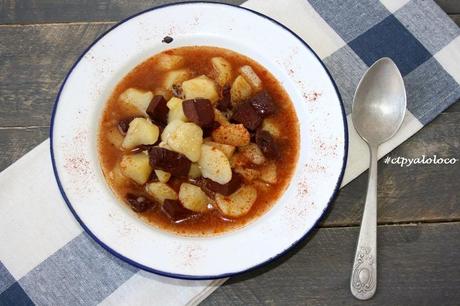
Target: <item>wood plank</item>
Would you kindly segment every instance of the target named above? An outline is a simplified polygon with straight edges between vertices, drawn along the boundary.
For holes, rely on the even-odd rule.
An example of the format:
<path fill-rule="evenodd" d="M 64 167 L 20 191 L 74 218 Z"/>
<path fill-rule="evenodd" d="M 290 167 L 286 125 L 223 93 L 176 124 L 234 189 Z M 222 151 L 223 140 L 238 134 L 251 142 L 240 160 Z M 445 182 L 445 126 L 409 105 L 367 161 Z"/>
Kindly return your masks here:
<path fill-rule="evenodd" d="M 0 128 L 0 142 L 2 146 L 0 157 L 0 171 L 4 170 L 7 167 L 43 141 L 48 137 L 49 127 L 43 126 L 45 127 L 21 128 Z"/>
<path fill-rule="evenodd" d="M 460 112 L 460 99 L 458 100 L 444 111 L 445 113 L 454 112 Z"/>
<path fill-rule="evenodd" d="M 379 161 L 378 190 L 378 220 L 380 224 L 391 223 L 454 220 L 460 220 L 460 207 L 458 203 L 458 191 L 460 187 L 460 160 L 453 165 L 413 165 L 409 167 L 402 167 L 398 165 L 384 164 L 383 159 Z M 415 158 L 424 155 L 428 157 L 435 155 L 439 157 L 459 158 L 460 146 L 460 112 L 442 114 L 416 134 L 388 155 L 392 157 L 400 157 Z M 333 226 L 356 225 L 360 223 L 364 205 L 368 174 L 365 172 L 341 190 L 328 215 L 322 222 L 321 226 Z"/>
<path fill-rule="evenodd" d="M 0 90 L 0 121 L 2 126 L 44 126 L 49 125 L 51 109 L 57 94 L 60 85 L 71 66 L 78 57 L 87 47 L 93 41 L 112 24 L 73 24 L 17 26 L 0 26 Z"/>
<path fill-rule="evenodd" d="M 308 243 L 303 243 L 292 252 L 267 266 L 231 279 L 200 304 L 204 306 L 219 305 L 363 305 L 363 302 L 353 298 L 349 289 L 349 280 L 354 251 L 359 228 L 327 228 L 318 230 Z M 378 231 L 378 289 L 373 299 L 365 302 L 366 305 L 457 305 L 460 298 L 460 257 L 457 252 L 460 248 L 460 223 L 448 223 L 446 224 L 432 224 L 397 226 L 379 226 Z"/>
<path fill-rule="evenodd" d="M 460 12 L 460 1 L 456 0 L 435 0 L 436 3 L 448 14 L 459 14 Z"/>
<path fill-rule="evenodd" d="M 460 14 L 450 14 L 449 16 L 459 27 L 460 25 Z"/>
<path fill-rule="evenodd" d="M 155 0 L 157 1 L 145 0 L 132 1 L 126 0 L 117 0 L 113 1 L 105 0 L 89 1 L 85 0 L 73 1 L 64 1 L 56 0 L 52 1 L 18 0 L 2 0 L 0 3 L 0 24 L 20 24 L 43 23 L 74 22 L 109 21 L 120 21 L 134 14 L 147 9 L 170 3 L 183 2 L 179 0 Z M 220 2 L 238 5 L 244 2 L 243 0 L 225 0 Z M 190 0 L 194 2 L 200 0 Z"/>

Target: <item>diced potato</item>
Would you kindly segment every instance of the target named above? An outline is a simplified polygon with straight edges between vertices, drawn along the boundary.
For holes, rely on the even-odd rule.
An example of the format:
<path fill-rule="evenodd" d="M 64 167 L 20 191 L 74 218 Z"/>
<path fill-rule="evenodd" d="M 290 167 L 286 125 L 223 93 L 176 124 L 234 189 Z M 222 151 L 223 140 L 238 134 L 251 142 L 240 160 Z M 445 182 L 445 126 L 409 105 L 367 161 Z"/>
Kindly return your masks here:
<path fill-rule="evenodd" d="M 216 148 L 223 152 L 226 156 L 226 157 L 230 159 L 233 154 L 235 150 L 235 147 L 233 146 L 215 142 L 209 140 L 205 140 L 204 143 L 211 146 Z"/>
<path fill-rule="evenodd" d="M 200 187 L 187 183 L 182 183 L 180 187 L 179 194 L 179 199 L 184 207 L 195 212 L 204 212 L 208 210 L 208 204 L 210 203 L 210 199 L 207 196 L 201 189 Z"/>
<path fill-rule="evenodd" d="M 170 187 L 166 184 L 161 182 L 154 182 L 147 185 L 146 186 L 146 191 L 157 201 L 162 204 L 163 204 L 166 199 L 174 200 L 178 200 L 178 196 L 176 192 Z"/>
<path fill-rule="evenodd" d="M 167 103 L 167 106 L 170 110 L 168 114 L 168 123 L 173 121 L 174 120 L 180 120 L 186 122 L 187 118 L 184 113 L 183 111 L 182 102 L 184 101 L 176 97 L 172 97 Z"/>
<path fill-rule="evenodd" d="M 248 145 L 240 147 L 239 150 L 249 161 L 256 165 L 260 165 L 264 163 L 266 159 L 265 158 L 262 152 L 259 147 L 256 144 L 252 143 L 248 144 Z"/>
<path fill-rule="evenodd" d="M 262 125 L 262 130 L 264 130 L 268 132 L 273 136 L 275 137 L 279 137 L 280 135 L 280 130 L 277 124 L 271 118 L 267 118 L 263 120 Z"/>
<path fill-rule="evenodd" d="M 239 71 L 246 81 L 251 85 L 254 90 L 254 91 L 258 91 L 262 89 L 262 82 L 260 78 L 257 75 L 251 66 L 247 65 L 240 67 Z"/>
<path fill-rule="evenodd" d="M 146 115 L 146 111 L 153 97 L 153 93 L 149 91 L 144 91 L 137 89 L 133 88 L 129 88 L 122 93 L 119 97 L 119 101 L 125 104 L 130 106 L 139 111 L 141 115 Z"/>
<path fill-rule="evenodd" d="M 221 125 L 226 125 L 230 123 L 225 115 L 220 111 L 214 108 L 215 118 L 214 120 L 218 122 Z"/>
<path fill-rule="evenodd" d="M 204 75 L 182 82 L 182 86 L 183 92 L 186 99 L 201 98 L 209 99 L 213 104 L 219 100 L 219 95 L 216 86 L 215 82 L 211 79 Z"/>
<path fill-rule="evenodd" d="M 180 69 L 178 70 L 174 70 L 167 72 L 164 78 L 163 83 L 163 87 L 168 90 L 172 90 L 172 86 L 175 84 L 180 84 L 186 80 L 191 76 L 190 72 L 186 69 Z"/>
<path fill-rule="evenodd" d="M 212 132 L 212 137 L 214 141 L 220 143 L 235 146 L 242 146 L 250 144 L 250 135 L 247 129 L 241 124 L 229 124 L 227 125 L 223 125 L 219 127 Z"/>
<path fill-rule="evenodd" d="M 162 170 L 156 169 L 154 170 L 157 177 L 160 182 L 165 183 L 170 179 L 171 175 L 170 173 Z"/>
<path fill-rule="evenodd" d="M 234 171 L 239 174 L 247 181 L 252 181 L 256 179 L 260 176 L 260 172 L 258 170 L 249 168 L 240 167 L 236 167 L 235 169 L 234 167 Z"/>
<path fill-rule="evenodd" d="M 147 119 L 143 118 L 135 118 L 130 122 L 128 130 L 122 144 L 122 148 L 129 150 L 134 148 L 142 144 L 146 145 L 153 144 L 158 140 L 159 134 L 159 128 Z"/>
<path fill-rule="evenodd" d="M 117 127 L 113 127 L 106 133 L 106 137 L 109 142 L 114 146 L 119 149 L 120 149 L 124 139 L 123 135 L 120 132 Z"/>
<path fill-rule="evenodd" d="M 185 60 L 183 56 L 163 53 L 164 54 L 159 55 L 157 64 L 156 66 L 159 70 L 164 71 L 181 68 L 185 63 Z"/>
<path fill-rule="evenodd" d="M 215 80 L 221 87 L 225 86 L 230 80 L 232 75 L 232 68 L 230 63 L 225 59 L 221 57 L 213 57 L 211 60 L 212 65 L 216 74 Z"/>
<path fill-rule="evenodd" d="M 230 90 L 231 99 L 232 105 L 236 105 L 243 101 L 248 99 L 251 96 L 252 92 L 252 88 L 250 84 L 240 75 L 234 80 Z"/>
<path fill-rule="evenodd" d="M 146 183 L 151 173 L 152 169 L 149 162 L 149 158 L 147 155 L 140 153 L 136 154 L 124 155 L 120 163 L 120 168 L 123 175 L 133 180 L 137 183 L 142 185 L 142 184 Z"/>
<path fill-rule="evenodd" d="M 117 162 L 110 172 L 109 171 L 108 176 L 114 186 L 121 186 L 125 185 L 128 179 L 126 176 L 124 176 L 121 170 L 120 163 Z"/>
<path fill-rule="evenodd" d="M 265 182 L 268 183 L 273 184 L 277 182 L 277 168 L 275 164 L 276 163 L 269 163 L 261 168 L 260 171 L 261 172 L 260 179 Z"/>
<path fill-rule="evenodd" d="M 161 141 L 158 145 L 160 148 L 164 148 L 169 150 L 173 150 L 172 149 L 166 142 Z"/>
<path fill-rule="evenodd" d="M 176 152 L 184 154 L 189 160 L 193 162 L 197 162 L 200 158 L 201 150 L 201 146 L 203 142 L 203 132 L 201 128 L 197 125 L 193 123 L 189 122 L 181 122 L 174 131 L 172 131 L 167 139 L 168 145 Z"/>
<path fill-rule="evenodd" d="M 235 192 L 229 196 L 224 196 L 220 194 L 216 194 L 216 202 L 218 207 L 222 212 L 225 215 L 229 217 L 239 217 L 248 213 L 257 198 L 257 190 L 252 186 L 248 185 L 244 185 L 239 189 Z"/>
<path fill-rule="evenodd" d="M 168 123 L 168 124 L 163 131 L 161 137 L 162 142 L 160 142 L 159 146 L 165 148 L 169 149 L 170 147 L 167 143 L 167 141 L 171 134 L 173 132 L 184 122 L 180 120 L 174 120 Z M 163 147 L 162 145 L 163 143 Z"/>
<path fill-rule="evenodd" d="M 196 163 L 192 163 L 189 172 L 189 177 L 193 178 L 197 178 L 201 176 L 202 175 L 201 170 L 198 164 Z"/>
<path fill-rule="evenodd" d="M 198 162 L 199 166 L 200 166 L 203 177 L 208 178 L 220 184 L 226 184 L 231 180 L 232 176 L 232 170 L 228 159 L 223 152 L 207 144 L 203 144 L 201 147 L 201 156 Z"/>

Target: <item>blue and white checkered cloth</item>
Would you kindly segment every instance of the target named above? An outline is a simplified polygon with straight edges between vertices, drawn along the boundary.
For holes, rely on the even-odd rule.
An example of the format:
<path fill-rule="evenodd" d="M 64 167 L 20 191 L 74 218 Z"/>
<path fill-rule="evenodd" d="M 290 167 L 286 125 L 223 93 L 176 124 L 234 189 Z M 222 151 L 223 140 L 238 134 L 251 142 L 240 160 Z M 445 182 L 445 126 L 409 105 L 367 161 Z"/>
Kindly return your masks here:
<path fill-rule="evenodd" d="M 69 212 L 59 193 L 52 172 L 48 148 L 49 140 L 40 145 L 0 174 L 0 305 L 91 305 L 100 304 L 147 305 L 152 304 L 165 305 L 196 304 L 226 280 L 202 281 L 187 281 L 170 279 L 144 272 L 117 259 L 105 251 L 85 234 Z M 360 78 L 366 69 L 377 59 L 384 56 L 392 58 L 401 71 L 406 85 L 408 111 L 402 128 L 394 138 L 380 148 L 379 157 L 386 154 L 429 122 L 460 97 L 460 29 L 430 0 L 340 0 L 294 0 L 284 1 L 282 6 L 277 0 L 250 0 L 242 5 L 273 17 L 300 35 L 320 56 L 338 84 L 349 119 L 353 94 Z M 348 120 L 350 135 L 350 152 L 343 186 L 365 170 L 368 165 L 368 150 Z"/>

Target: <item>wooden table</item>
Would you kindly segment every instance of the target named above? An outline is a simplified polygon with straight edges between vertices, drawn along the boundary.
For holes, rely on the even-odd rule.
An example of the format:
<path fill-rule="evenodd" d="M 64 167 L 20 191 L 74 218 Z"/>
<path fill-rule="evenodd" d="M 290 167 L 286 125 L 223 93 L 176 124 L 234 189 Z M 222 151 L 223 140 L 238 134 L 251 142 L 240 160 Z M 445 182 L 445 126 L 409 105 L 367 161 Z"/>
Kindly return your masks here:
<path fill-rule="evenodd" d="M 58 88 L 67 72 L 80 53 L 98 36 L 118 21 L 145 8 L 171 1 L 124 0 L 64 1 L 0 0 L 0 160 L 0 171 L 5 168 L 48 137 L 50 113 Z M 396 165 L 386 165 L 381 161 L 379 165 L 379 205 L 378 209 L 379 283 L 377 295 L 365 305 L 460 305 L 460 300 L 460 165 L 419 165 L 403 168 Z M 362 213 L 368 173 L 364 173 L 340 191 L 339 195 L 328 215 L 309 239 L 281 259 L 265 267 L 244 275 L 233 278 L 204 301 L 203 305 L 252 305 L 257 304 L 280 305 L 290 304 L 323 305 L 340 305 L 365 304 L 353 299 L 349 291 L 349 276 Z M 460 103 L 457 102 L 414 136 L 392 152 L 391 156 L 418 157 L 423 154 L 459 158 L 460 146 Z M 438 4 L 460 25 L 460 0 L 437 0 Z M 240 0 L 225 1 L 240 4 Z"/>

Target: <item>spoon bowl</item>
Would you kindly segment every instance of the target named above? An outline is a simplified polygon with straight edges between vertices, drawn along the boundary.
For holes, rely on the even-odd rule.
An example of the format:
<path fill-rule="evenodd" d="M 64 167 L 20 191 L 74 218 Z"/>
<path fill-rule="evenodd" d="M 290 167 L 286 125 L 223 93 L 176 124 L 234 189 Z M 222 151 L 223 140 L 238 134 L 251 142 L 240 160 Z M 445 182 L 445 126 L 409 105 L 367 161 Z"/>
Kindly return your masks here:
<path fill-rule="evenodd" d="M 366 73 L 358 85 L 355 95 L 352 108 L 352 120 L 355 128 L 359 135 L 367 142 L 372 145 L 377 145 L 389 140 L 397 131 L 403 122 L 406 106 L 406 96 L 403 79 L 395 63 L 389 58 L 382 58 L 373 64 Z"/>

